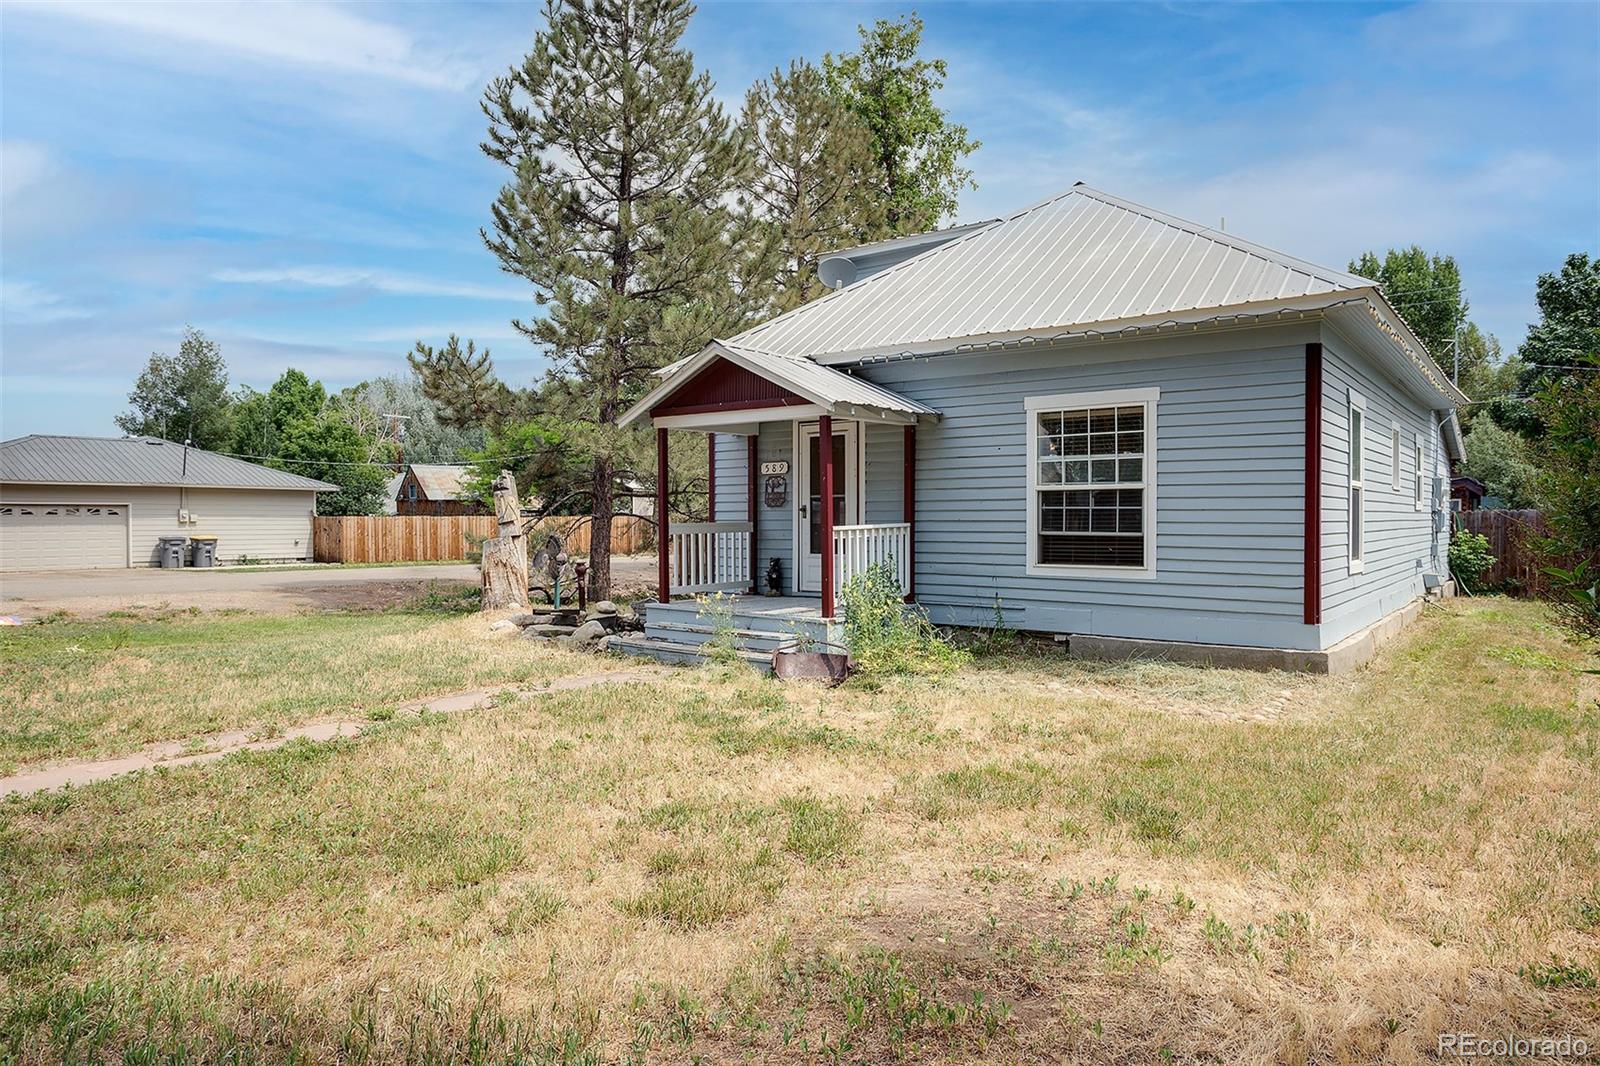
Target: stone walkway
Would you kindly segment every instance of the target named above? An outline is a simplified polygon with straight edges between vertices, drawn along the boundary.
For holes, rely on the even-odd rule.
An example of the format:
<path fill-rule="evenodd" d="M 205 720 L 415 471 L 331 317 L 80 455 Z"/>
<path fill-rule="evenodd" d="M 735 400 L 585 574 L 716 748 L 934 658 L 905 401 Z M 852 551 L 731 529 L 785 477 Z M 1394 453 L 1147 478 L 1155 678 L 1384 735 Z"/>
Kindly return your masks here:
<path fill-rule="evenodd" d="M 241 751 L 272 750 L 299 739 L 319 741 L 356 736 L 373 722 L 369 719 L 325 719 L 298 725 L 270 738 L 256 738 L 252 731 L 240 730 L 157 744 L 131 755 L 96 761 L 83 760 L 58 764 L 0 779 L 0 798 L 88 784 L 156 767 L 176 767 L 214 761 Z M 671 676 L 665 668 L 642 667 L 557 678 L 540 687 L 510 690 L 515 696 L 525 698 L 605 684 L 645 683 Z M 486 708 L 508 688 L 472 690 L 399 704 L 399 712 L 451 714 Z"/>

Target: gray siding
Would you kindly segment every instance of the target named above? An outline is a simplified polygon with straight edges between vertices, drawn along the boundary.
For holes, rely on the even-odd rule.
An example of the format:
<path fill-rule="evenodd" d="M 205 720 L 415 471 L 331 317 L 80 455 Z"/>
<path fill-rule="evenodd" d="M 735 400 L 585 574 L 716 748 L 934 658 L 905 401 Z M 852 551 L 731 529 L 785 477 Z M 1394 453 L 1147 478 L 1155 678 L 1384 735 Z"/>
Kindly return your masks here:
<path fill-rule="evenodd" d="M 1323 644 L 1331 645 L 1423 595 L 1423 573 L 1443 570 L 1443 542 L 1434 533 L 1435 479 L 1444 460 L 1436 416 L 1405 393 L 1359 353 L 1355 345 L 1333 329 L 1324 329 L 1322 508 Z M 1365 398 L 1367 409 L 1364 438 L 1365 540 L 1362 572 L 1350 573 L 1349 500 L 1350 448 L 1349 394 L 1352 390 Z M 1412 441 L 1418 433 L 1424 441 L 1424 509 L 1414 508 Z M 1392 427 L 1397 422 L 1401 429 L 1401 485 L 1394 490 L 1392 479 Z"/>
<path fill-rule="evenodd" d="M 748 513 L 747 485 L 748 481 L 747 437 L 733 434 L 712 434 L 715 444 L 715 462 L 716 518 L 720 521 L 746 521 Z"/>
<path fill-rule="evenodd" d="M 1302 622 L 1302 573 L 1304 344 L 1319 337 L 1315 326 L 1265 328 L 1204 338 L 1145 340 L 893 363 L 865 368 L 864 376 L 941 410 L 943 419 L 918 428 L 916 588 L 918 599 L 938 622 L 981 624 L 992 620 L 998 602 L 1008 624 L 1030 630 L 1306 648 L 1318 647 L 1319 633 Z M 1156 577 L 1150 580 L 1027 575 L 1025 397 L 1149 386 L 1162 389 L 1157 412 Z"/>
<path fill-rule="evenodd" d="M 904 426 L 868 422 L 863 424 L 865 439 L 862 512 L 864 523 L 898 523 L 904 521 L 903 503 L 904 481 Z"/>
<path fill-rule="evenodd" d="M 757 513 L 758 578 L 761 587 L 765 588 L 765 573 L 772 557 L 781 559 L 784 593 L 793 593 L 795 589 L 792 500 L 796 483 L 796 474 L 793 453 L 793 424 L 789 422 L 768 422 L 760 426 L 757 453 L 758 463 L 789 461 L 791 466 L 788 482 L 790 499 L 780 508 L 768 507 L 763 499 L 758 498 Z"/>

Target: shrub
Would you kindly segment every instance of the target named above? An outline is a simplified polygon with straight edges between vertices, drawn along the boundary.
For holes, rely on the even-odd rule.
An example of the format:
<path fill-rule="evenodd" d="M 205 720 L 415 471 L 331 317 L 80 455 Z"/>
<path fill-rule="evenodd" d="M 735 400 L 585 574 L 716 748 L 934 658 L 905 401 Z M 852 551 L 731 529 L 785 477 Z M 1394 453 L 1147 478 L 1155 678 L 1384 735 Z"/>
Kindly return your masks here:
<path fill-rule="evenodd" d="M 965 663 L 969 656 L 952 646 L 936 631 L 924 613 L 903 603 L 899 582 L 891 559 L 872 565 L 845 583 L 841 593 L 846 640 L 858 667 L 864 674 L 947 674 Z"/>
<path fill-rule="evenodd" d="M 1542 568 L 1548 580 L 1547 597 L 1561 625 L 1577 637 L 1590 640 L 1600 640 L 1600 568 L 1583 559 L 1570 569 L 1553 566 Z"/>
<path fill-rule="evenodd" d="M 1468 592 L 1482 591 L 1478 580 L 1494 565 L 1496 560 L 1489 550 L 1489 542 L 1485 535 L 1459 529 L 1451 538 L 1448 553 L 1450 571 Z"/>

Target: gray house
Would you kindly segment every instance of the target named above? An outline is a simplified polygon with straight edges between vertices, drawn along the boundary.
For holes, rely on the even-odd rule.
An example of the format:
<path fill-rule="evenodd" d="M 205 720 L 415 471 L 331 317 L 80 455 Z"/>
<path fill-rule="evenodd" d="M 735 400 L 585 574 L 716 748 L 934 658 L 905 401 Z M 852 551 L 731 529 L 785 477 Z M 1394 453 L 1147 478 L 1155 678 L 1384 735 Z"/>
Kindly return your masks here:
<path fill-rule="evenodd" d="M 846 250 L 824 259 L 820 272 L 838 291 L 723 341 L 672 367 L 620 424 L 647 419 L 657 429 L 659 460 L 684 431 L 709 435 L 713 461 L 713 521 L 665 528 L 658 596 L 636 650 L 666 655 L 707 635 L 690 597 L 705 591 L 765 592 L 773 569 L 782 599 L 740 598 L 737 621 L 757 650 L 771 645 L 760 635 L 807 623 L 827 631 L 841 585 L 874 561 L 891 561 L 906 594 L 939 623 L 1007 626 L 1062 637 L 1079 653 L 1140 653 L 1336 670 L 1356 661 L 1445 580 L 1449 461 L 1462 453 L 1454 407 L 1464 399 L 1373 281 L 1292 257 L 1081 185 L 1003 219 Z"/>

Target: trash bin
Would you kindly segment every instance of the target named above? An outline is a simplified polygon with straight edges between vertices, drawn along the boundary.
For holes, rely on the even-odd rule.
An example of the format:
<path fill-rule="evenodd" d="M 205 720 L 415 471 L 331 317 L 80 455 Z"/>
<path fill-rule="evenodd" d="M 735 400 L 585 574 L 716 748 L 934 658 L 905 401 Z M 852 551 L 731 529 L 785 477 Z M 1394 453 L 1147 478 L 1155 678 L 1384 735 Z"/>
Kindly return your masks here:
<path fill-rule="evenodd" d="M 182 568 L 185 564 L 185 550 L 188 538 L 181 536 L 159 537 L 158 555 L 160 568 Z"/>
<path fill-rule="evenodd" d="M 209 535 L 197 535 L 190 538 L 192 549 L 192 566 L 209 568 L 215 566 L 217 537 Z"/>

